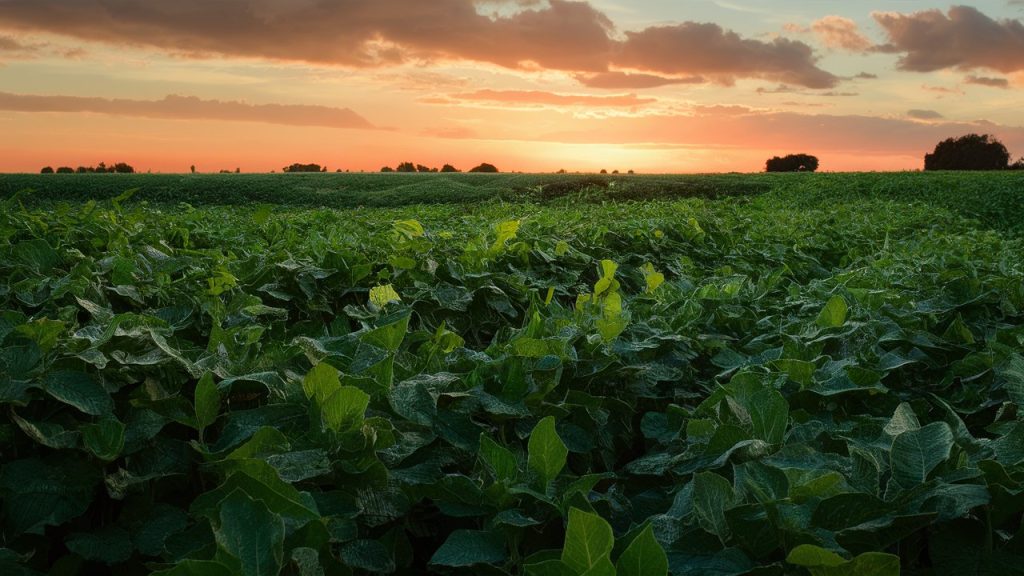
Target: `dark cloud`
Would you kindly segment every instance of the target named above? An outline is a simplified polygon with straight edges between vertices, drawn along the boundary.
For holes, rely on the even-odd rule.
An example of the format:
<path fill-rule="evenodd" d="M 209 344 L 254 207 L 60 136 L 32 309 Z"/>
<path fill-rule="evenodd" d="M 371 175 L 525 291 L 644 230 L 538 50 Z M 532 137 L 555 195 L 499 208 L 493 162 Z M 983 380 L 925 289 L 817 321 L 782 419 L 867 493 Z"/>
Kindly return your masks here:
<path fill-rule="evenodd" d="M 1005 78 L 991 77 L 985 77 L 970 75 L 964 79 L 965 84 L 970 84 L 1003 89 L 1008 89 L 1010 86 L 1009 80 Z"/>
<path fill-rule="evenodd" d="M 171 95 L 159 100 L 110 99 L 93 97 L 24 95 L 0 92 L 0 110 L 23 112 L 39 112 L 94 113 L 122 116 L 161 119 L 202 120 L 214 120 L 256 122 L 294 126 L 311 126 L 335 128 L 373 129 L 374 125 L 348 108 L 303 105 L 251 104 L 234 101 L 204 100 L 194 97 Z"/>
<path fill-rule="evenodd" d="M 5 0 L 0 3 L 0 27 L 59 34 L 89 41 L 157 48 L 178 54 L 197 56 L 213 54 L 361 67 L 395 64 L 411 60 L 457 59 L 489 63 L 519 69 L 541 68 L 593 75 L 594 82 L 652 81 L 645 76 L 681 77 L 706 76 L 727 84 L 737 78 L 760 78 L 818 88 L 835 86 L 839 79 L 818 67 L 812 49 L 804 43 L 783 39 L 768 42 L 743 38 L 714 24 L 687 23 L 628 32 L 624 41 L 616 40 L 613 21 L 586 2 L 562 0 L 487 3 L 516 9 L 482 14 L 473 0 L 390 0 L 386 3 L 351 0 L 177 0 L 168 3 L 145 0 Z M 642 73 L 623 77 L 601 76 L 618 67 Z"/>
<path fill-rule="evenodd" d="M 883 50 L 902 54 L 898 65 L 900 69 L 919 72 L 929 72 L 952 68 L 966 70 L 982 68 L 1007 73 L 1024 70 L 1024 24 L 1014 19 L 996 20 L 969 6 L 953 6 L 946 15 L 938 9 L 906 14 L 887 12 L 873 13 L 874 18 L 887 34 L 889 42 L 883 46 Z"/>
<path fill-rule="evenodd" d="M 660 74 L 685 74 L 709 76 L 728 84 L 738 78 L 758 78 L 816 88 L 829 88 L 839 83 L 837 77 L 817 67 L 812 49 L 804 43 L 782 38 L 778 38 L 769 42 L 743 38 L 734 32 L 725 30 L 716 24 L 689 22 L 671 26 L 655 26 L 636 32 L 627 32 L 621 51 L 613 60 L 615 65 Z"/>
<path fill-rule="evenodd" d="M 934 110 L 912 109 L 905 113 L 907 117 L 918 120 L 935 120 L 945 118 L 942 114 Z"/>
<path fill-rule="evenodd" d="M 618 107 L 635 107 L 655 103 L 656 99 L 639 97 L 635 94 L 594 96 L 588 95 L 561 94 L 539 91 L 497 90 L 484 89 L 469 93 L 455 94 L 450 97 L 457 101 L 471 101 L 513 104 L 556 106 Z"/>

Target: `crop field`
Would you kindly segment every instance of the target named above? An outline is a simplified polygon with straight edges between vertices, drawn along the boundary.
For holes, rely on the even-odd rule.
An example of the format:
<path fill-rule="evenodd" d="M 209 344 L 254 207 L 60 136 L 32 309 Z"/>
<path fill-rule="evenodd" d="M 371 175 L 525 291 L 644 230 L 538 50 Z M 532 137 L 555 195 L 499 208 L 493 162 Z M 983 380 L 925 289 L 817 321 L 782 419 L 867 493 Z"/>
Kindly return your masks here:
<path fill-rule="evenodd" d="M 779 575 L 1024 575 L 1024 175 L 1018 174 L 824 174 L 688 176 L 442 175 L 61 175 L 0 177 L 0 574 L 244 575 L 475 574 L 548 576 Z"/>

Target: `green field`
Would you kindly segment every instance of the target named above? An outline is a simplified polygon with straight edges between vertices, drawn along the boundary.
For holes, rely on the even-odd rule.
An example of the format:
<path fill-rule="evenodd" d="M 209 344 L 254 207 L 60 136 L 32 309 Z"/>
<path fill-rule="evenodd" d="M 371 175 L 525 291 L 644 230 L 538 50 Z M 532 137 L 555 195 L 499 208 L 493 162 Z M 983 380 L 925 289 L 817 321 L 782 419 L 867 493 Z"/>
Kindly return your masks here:
<path fill-rule="evenodd" d="M 721 175 L 717 176 L 415 175 L 0 175 L 0 571 L 4 574 L 315 574 L 742 575 L 1024 574 L 1024 174 L 1006 173 Z"/>

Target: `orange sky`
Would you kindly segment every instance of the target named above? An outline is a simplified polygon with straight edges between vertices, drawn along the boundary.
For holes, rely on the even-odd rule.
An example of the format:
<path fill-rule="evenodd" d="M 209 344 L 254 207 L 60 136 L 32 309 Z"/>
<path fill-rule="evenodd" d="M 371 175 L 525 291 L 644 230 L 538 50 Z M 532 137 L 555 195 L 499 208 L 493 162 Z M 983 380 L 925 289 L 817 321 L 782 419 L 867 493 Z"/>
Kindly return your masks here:
<path fill-rule="evenodd" d="M 822 170 L 914 170 L 938 140 L 971 132 L 994 133 L 1016 157 L 1024 154 L 1024 119 L 1020 104 L 1024 80 L 1024 0 L 997 0 L 953 7 L 918 1 L 884 2 L 711 1 L 422 0 L 177 0 L 173 3 L 122 0 L 115 11 L 103 0 L 0 0 L 0 171 L 38 171 L 40 167 L 126 161 L 142 171 L 183 172 L 194 163 L 200 171 L 270 171 L 295 162 L 316 162 L 334 169 L 371 170 L 405 161 L 466 169 L 486 160 L 505 171 L 614 170 L 648 172 L 759 171 L 771 155 L 806 151 L 820 157 Z"/>

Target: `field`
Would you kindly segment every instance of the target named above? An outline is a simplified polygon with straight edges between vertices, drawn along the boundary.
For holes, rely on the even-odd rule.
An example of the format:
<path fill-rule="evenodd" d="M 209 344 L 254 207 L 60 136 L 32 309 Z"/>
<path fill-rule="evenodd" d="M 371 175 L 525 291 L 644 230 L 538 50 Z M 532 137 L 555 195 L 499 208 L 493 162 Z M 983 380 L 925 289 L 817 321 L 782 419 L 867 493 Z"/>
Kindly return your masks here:
<path fill-rule="evenodd" d="M 9 574 L 314 575 L 318 574 L 739 575 L 1004 575 L 1024 572 L 1024 174 L 971 173 L 672 176 L 456 175 L 66 175 L 0 176 L 0 520 L 0 573 Z"/>

